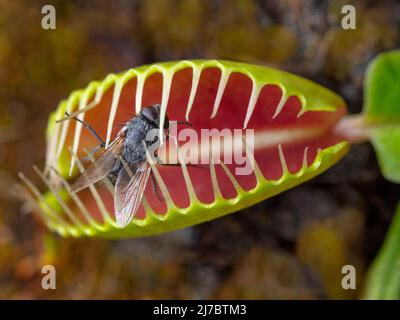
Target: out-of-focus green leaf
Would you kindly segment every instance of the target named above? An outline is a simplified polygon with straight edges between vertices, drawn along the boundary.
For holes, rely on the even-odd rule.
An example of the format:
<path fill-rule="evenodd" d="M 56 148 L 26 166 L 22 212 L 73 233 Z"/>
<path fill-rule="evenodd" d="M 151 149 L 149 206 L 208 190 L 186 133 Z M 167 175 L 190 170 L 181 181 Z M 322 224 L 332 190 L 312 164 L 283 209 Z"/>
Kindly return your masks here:
<path fill-rule="evenodd" d="M 397 126 L 390 126 L 374 129 L 371 132 L 371 141 L 375 149 L 383 176 L 387 179 L 391 181 L 399 183 L 400 181 L 400 124 Z"/>
<path fill-rule="evenodd" d="M 377 153 L 378 158 L 382 173 L 387 179 L 396 182 L 400 182 L 400 50 L 382 53 L 371 62 L 367 72 L 365 84 L 365 119 L 369 126 L 373 128 L 370 132 L 371 134 L 371 140 Z"/>
<path fill-rule="evenodd" d="M 400 221 L 400 204 L 395 214 L 383 245 L 373 263 L 369 271 L 366 288 L 365 298 L 370 299 L 400 299 Z"/>

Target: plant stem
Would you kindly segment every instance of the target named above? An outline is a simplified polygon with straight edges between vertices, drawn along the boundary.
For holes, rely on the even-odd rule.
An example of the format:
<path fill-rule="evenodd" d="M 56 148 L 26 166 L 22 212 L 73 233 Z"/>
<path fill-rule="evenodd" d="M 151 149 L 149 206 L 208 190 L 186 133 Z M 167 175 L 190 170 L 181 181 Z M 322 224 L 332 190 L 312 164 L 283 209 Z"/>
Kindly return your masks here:
<path fill-rule="evenodd" d="M 337 123 L 333 129 L 333 132 L 337 135 L 343 138 L 352 143 L 358 143 L 368 141 L 370 136 L 370 131 L 371 127 L 366 124 L 365 119 L 363 114 L 356 114 L 354 115 L 349 115 L 344 117 Z"/>

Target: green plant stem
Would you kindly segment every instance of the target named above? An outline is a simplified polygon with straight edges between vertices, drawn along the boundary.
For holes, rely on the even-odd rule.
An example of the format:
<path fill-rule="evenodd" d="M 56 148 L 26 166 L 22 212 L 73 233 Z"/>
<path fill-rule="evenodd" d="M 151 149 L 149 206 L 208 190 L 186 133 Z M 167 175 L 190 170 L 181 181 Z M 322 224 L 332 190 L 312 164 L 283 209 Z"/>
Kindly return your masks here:
<path fill-rule="evenodd" d="M 363 114 L 357 114 L 353 115 L 349 115 L 342 118 L 336 125 L 333 129 L 333 132 L 337 135 L 352 143 L 359 143 L 368 141 L 370 138 L 370 131 L 372 127 L 366 123 L 365 118 Z"/>

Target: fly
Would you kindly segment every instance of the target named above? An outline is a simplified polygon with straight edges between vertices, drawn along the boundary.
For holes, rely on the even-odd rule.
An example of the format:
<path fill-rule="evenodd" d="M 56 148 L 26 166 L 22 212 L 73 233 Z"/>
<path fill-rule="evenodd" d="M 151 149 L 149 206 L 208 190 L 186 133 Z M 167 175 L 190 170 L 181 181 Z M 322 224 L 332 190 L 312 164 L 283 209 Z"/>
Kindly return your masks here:
<path fill-rule="evenodd" d="M 160 105 L 156 104 L 142 109 L 139 114 L 129 119 L 122 129 L 118 133 L 115 139 L 112 140 L 108 148 L 94 161 L 90 167 L 81 174 L 71 187 L 73 193 L 75 193 L 101 180 L 107 176 L 115 186 L 114 199 L 114 209 L 117 222 L 119 226 L 124 227 L 130 223 L 137 212 L 143 196 L 150 174 L 151 168 L 146 157 L 146 149 L 156 143 L 159 145 L 158 135 L 153 135 L 153 139 L 148 139 L 149 132 L 158 132 L 160 125 Z M 100 143 L 99 147 L 106 147 L 104 142 L 90 125 L 73 116 L 73 118 L 83 124 L 96 138 Z M 169 129 L 169 120 L 167 116 L 165 118 L 164 129 Z M 188 124 L 187 122 L 179 122 Z"/>

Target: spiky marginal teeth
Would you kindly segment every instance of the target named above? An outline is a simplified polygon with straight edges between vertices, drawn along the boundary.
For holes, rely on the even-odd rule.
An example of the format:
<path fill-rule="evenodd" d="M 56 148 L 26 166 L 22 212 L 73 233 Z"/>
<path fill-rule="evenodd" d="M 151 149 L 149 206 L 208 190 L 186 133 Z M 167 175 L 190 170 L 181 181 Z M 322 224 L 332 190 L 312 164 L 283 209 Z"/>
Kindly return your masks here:
<path fill-rule="evenodd" d="M 147 215 L 151 215 L 154 216 L 155 214 L 153 210 L 149 204 L 149 202 L 144 194 L 142 197 L 142 205 L 146 214 L 146 216 L 147 218 Z M 132 220 L 136 220 L 135 218 Z"/>
<path fill-rule="evenodd" d="M 257 185 L 261 182 L 265 180 L 265 179 L 260 169 L 256 160 L 255 159 L 253 150 L 250 149 L 246 142 L 246 141 L 245 137 L 242 137 L 242 143 L 245 149 L 245 153 L 247 160 L 249 160 L 251 165 L 253 169 L 254 174 L 257 180 Z"/>
<path fill-rule="evenodd" d="M 211 156 L 210 158 L 210 173 L 213 190 L 214 194 L 215 200 L 222 197 L 221 190 L 220 190 L 216 174 L 215 167 Z"/>
<path fill-rule="evenodd" d="M 81 221 L 77 218 L 75 214 L 65 202 L 62 198 L 59 193 L 49 182 L 41 171 L 35 166 L 33 167 L 35 171 L 51 192 L 55 197 L 65 213 L 69 219 L 79 230 L 84 231 L 83 225 L 82 225 Z"/>
<path fill-rule="evenodd" d="M 143 92 L 144 88 L 145 76 L 143 73 L 137 73 L 136 79 L 137 77 L 137 82 L 135 98 L 135 110 L 137 114 L 139 113 L 142 107 L 142 100 Z"/>
<path fill-rule="evenodd" d="M 57 139 L 54 137 L 57 137 L 59 135 L 60 125 L 56 125 L 54 129 L 54 135 L 51 136 L 47 135 L 47 139 L 46 137 L 48 147 L 46 155 L 46 164 L 51 164 L 55 162 L 58 158 L 56 154 L 57 154 Z M 49 172 L 46 172 L 46 176 L 48 173 Z"/>
<path fill-rule="evenodd" d="M 278 147 L 279 157 L 283 173 L 284 174 L 288 173 L 289 172 L 288 169 L 286 161 L 284 155 L 283 150 L 281 144 L 279 144 Z"/>
<path fill-rule="evenodd" d="M 214 118 L 216 115 L 218 111 L 222 97 L 229 79 L 229 77 L 231 73 L 229 70 L 223 69 L 221 71 L 221 75 L 218 87 L 216 96 L 213 107 L 213 110 L 210 118 Z"/>
<path fill-rule="evenodd" d="M 55 222 L 56 218 L 49 216 L 38 203 L 44 203 L 44 200 L 42 195 L 40 192 L 32 182 L 21 172 L 20 173 L 19 171 L 18 176 L 25 186 L 26 186 L 27 190 L 31 192 L 37 200 L 37 202 L 32 199 L 34 205 L 37 210 L 37 212 L 47 226 L 49 227 L 55 224 Z"/>
<path fill-rule="evenodd" d="M 244 191 L 237 180 L 227 167 L 222 161 L 220 164 L 224 171 L 227 176 L 232 184 L 237 194 L 238 194 Z"/>
<path fill-rule="evenodd" d="M 48 210 L 43 210 L 39 205 L 40 211 L 38 212 L 41 212 L 45 218 L 44 221 L 50 221 L 51 224 L 62 226 L 62 228 L 66 228 L 71 227 L 69 223 L 65 221 L 62 217 L 60 217 L 58 213 L 54 211 L 54 210 L 47 202 L 44 198 L 43 196 L 36 186 L 27 178 L 21 172 L 19 175 L 20 178 L 34 195 L 37 199 L 38 203 L 42 204 L 47 207 L 45 208 Z"/>
<path fill-rule="evenodd" d="M 160 125 L 159 134 L 161 143 L 161 147 L 162 146 L 164 142 L 163 135 L 164 125 L 167 108 L 169 98 L 173 75 L 173 73 L 170 73 L 165 71 L 161 74 L 163 74 L 163 78 L 162 97 L 161 101 L 160 120 Z"/>
<path fill-rule="evenodd" d="M 114 91 L 112 101 L 107 127 L 106 140 L 105 146 L 107 149 L 111 140 L 111 136 L 115 118 L 117 110 L 121 92 L 123 87 L 123 78 L 120 78 L 115 81 Z"/>
<path fill-rule="evenodd" d="M 94 226 L 98 225 L 97 223 L 92 217 L 86 207 L 80 199 L 78 195 L 74 193 L 71 192 L 71 187 L 69 184 L 61 175 L 55 168 L 51 167 L 50 168 L 60 179 L 63 185 L 80 211 L 83 215 L 89 225 Z"/>
<path fill-rule="evenodd" d="M 61 130 L 61 134 L 58 146 L 58 149 L 56 153 L 56 158 L 58 159 L 61 155 L 61 153 L 64 147 L 67 134 L 67 133 L 70 123 L 69 121 L 68 121 L 61 124 L 62 129 Z M 59 131 L 59 126 L 57 126 L 57 127 Z M 55 134 L 57 133 L 58 136 L 58 132 L 55 133 Z"/>
<path fill-rule="evenodd" d="M 196 94 L 200 78 L 201 72 L 202 71 L 200 68 L 194 67 L 192 69 L 192 83 L 190 92 L 189 99 L 187 106 L 186 113 L 185 115 L 186 121 L 189 121 L 189 115 L 192 108 L 193 104 Z"/>
<path fill-rule="evenodd" d="M 253 84 L 251 93 L 248 106 L 247 109 L 244 124 L 243 129 L 246 129 L 248 124 L 250 120 L 256 105 L 258 98 L 259 95 L 261 91 L 262 86 L 257 85 L 255 80 L 253 78 L 252 80 L 252 84 Z"/>
<path fill-rule="evenodd" d="M 306 113 L 306 109 L 304 107 L 302 102 L 301 107 L 300 111 L 297 113 L 297 118 L 299 118 Z"/>
<path fill-rule="evenodd" d="M 302 169 L 306 169 L 308 166 L 308 151 L 309 147 L 305 147 L 303 157 Z"/>
<path fill-rule="evenodd" d="M 175 207 L 170 194 L 156 166 L 152 157 L 147 149 L 148 148 L 145 148 L 146 152 L 146 157 L 151 167 L 151 169 L 162 194 L 167 206 L 167 210 L 171 208 Z"/>
<path fill-rule="evenodd" d="M 175 137 L 173 137 L 173 141 L 175 142 L 177 150 L 178 158 L 181 165 L 181 168 L 183 176 L 186 186 L 189 196 L 189 203 L 193 203 L 193 201 L 197 201 L 198 199 L 194 189 L 194 187 L 189 174 L 186 163 L 184 160 L 177 141 Z"/>
<path fill-rule="evenodd" d="M 79 147 L 79 144 L 82 131 L 82 124 L 81 122 L 77 122 L 75 127 L 75 131 L 74 135 L 72 151 L 73 150 L 76 154 Z M 89 98 L 87 91 L 81 96 L 80 101 L 78 106 L 78 110 L 82 108 L 87 105 L 87 102 Z M 75 160 L 72 156 L 71 160 L 69 172 L 69 176 L 71 176 L 75 165 Z M 84 121 L 85 113 L 80 113 L 77 117 L 80 121 Z"/>
<path fill-rule="evenodd" d="M 74 107 L 78 100 L 79 100 L 79 105 L 78 110 L 83 107 L 87 100 L 87 95 L 82 99 L 81 94 L 82 96 L 82 91 L 78 91 L 78 92 L 72 94 L 68 99 L 66 103 L 66 112 L 70 113 L 73 111 Z M 70 121 L 65 121 L 67 122 L 62 123 L 62 127 L 61 136 L 56 138 L 59 138 L 58 142 L 56 159 L 59 159 L 64 148 L 67 136 L 68 131 L 70 126 Z M 84 113 L 78 114 L 78 118 L 82 120 L 83 118 Z M 79 126 L 78 125 L 75 127 L 75 131 L 79 130 Z M 75 138 L 77 134 L 76 132 L 75 132 Z M 71 163 L 71 168 L 72 166 L 72 161 Z"/>
<path fill-rule="evenodd" d="M 278 116 L 282 111 L 285 105 L 286 101 L 286 98 L 285 93 L 282 89 L 282 96 L 279 103 L 278 104 L 274 114 L 272 117 L 272 119 L 274 119 L 278 117 Z"/>

